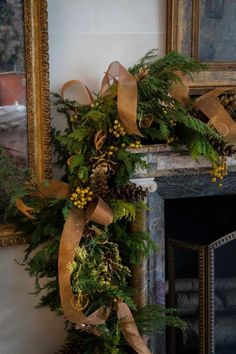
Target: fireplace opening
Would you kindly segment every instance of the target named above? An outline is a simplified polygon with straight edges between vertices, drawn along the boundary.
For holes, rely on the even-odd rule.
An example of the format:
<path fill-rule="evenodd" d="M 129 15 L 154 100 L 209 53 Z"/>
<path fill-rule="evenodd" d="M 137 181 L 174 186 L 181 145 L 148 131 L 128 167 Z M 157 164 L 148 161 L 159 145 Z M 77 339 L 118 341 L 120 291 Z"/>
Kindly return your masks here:
<path fill-rule="evenodd" d="M 177 308 L 178 315 L 188 323 L 188 329 L 184 334 L 170 329 L 167 338 L 168 354 L 236 354 L 236 224 L 236 194 L 228 196 L 220 196 L 196 198 L 170 199 L 165 200 L 166 269 L 168 288 L 168 305 Z"/>

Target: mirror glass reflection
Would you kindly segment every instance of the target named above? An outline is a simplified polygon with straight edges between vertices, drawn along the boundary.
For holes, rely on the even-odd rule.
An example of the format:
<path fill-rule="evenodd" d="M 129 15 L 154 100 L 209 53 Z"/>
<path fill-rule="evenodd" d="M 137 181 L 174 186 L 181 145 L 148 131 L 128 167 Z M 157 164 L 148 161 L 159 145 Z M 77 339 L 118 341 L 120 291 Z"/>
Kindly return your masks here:
<path fill-rule="evenodd" d="M 14 157 L 18 166 L 24 167 L 28 167 L 27 130 L 26 93 L 25 63 L 24 52 L 24 8 L 23 0 L 0 0 L 0 147 L 3 147 L 9 155 Z M 7 202 L 7 196 L 0 190 L 1 195 L 0 202 L 0 223 L 3 223 L 3 209 Z"/>
<path fill-rule="evenodd" d="M 27 132 L 26 109 L 26 86 L 25 73 L 24 50 L 24 34 L 23 11 L 23 0 L 0 0 L 0 141 L 0 145 L 6 148 L 10 155 L 14 156 L 18 164 L 22 166 L 27 166 Z"/>

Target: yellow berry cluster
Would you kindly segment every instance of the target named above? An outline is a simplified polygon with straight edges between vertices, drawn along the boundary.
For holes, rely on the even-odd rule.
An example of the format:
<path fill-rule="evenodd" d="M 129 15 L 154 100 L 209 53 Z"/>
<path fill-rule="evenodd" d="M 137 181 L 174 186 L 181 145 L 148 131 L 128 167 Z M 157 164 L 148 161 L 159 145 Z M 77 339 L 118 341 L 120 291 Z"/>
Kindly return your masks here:
<path fill-rule="evenodd" d="M 177 122 L 177 120 L 175 119 L 171 119 L 170 122 L 171 126 L 174 126 L 172 127 L 176 126 Z"/>
<path fill-rule="evenodd" d="M 162 113 L 165 115 L 167 115 L 167 113 L 168 113 L 166 109 L 163 109 Z"/>
<path fill-rule="evenodd" d="M 119 138 L 121 136 L 125 136 L 126 134 L 126 133 L 123 126 L 122 125 L 118 120 L 115 120 L 114 123 L 113 127 L 109 129 L 109 132 L 113 134 L 116 138 Z"/>
<path fill-rule="evenodd" d="M 93 193 L 90 188 L 91 187 L 81 188 L 83 187 L 78 187 L 75 192 L 71 194 L 70 199 L 73 203 L 73 205 L 80 209 L 82 209 L 86 206 L 88 202 L 92 201 Z"/>
<path fill-rule="evenodd" d="M 167 140 L 167 144 L 173 144 L 175 140 L 173 137 L 169 137 Z"/>
<path fill-rule="evenodd" d="M 138 140 L 134 142 L 129 144 L 129 147 L 132 148 L 138 149 L 142 147 L 142 145 L 140 141 Z"/>
<path fill-rule="evenodd" d="M 109 146 L 106 153 L 107 153 L 108 157 L 110 157 L 114 156 L 114 153 L 118 151 L 118 147 L 113 146 Z"/>
<path fill-rule="evenodd" d="M 70 120 L 72 123 L 77 121 L 78 119 L 78 115 L 75 113 L 70 115 Z"/>
<path fill-rule="evenodd" d="M 106 286 L 107 284 L 107 286 L 111 285 L 111 281 L 109 280 L 102 279 L 101 281 L 100 279 L 100 285 L 104 286 L 105 285 Z"/>
<path fill-rule="evenodd" d="M 218 164 L 215 164 L 217 163 L 212 164 L 212 169 L 210 172 L 212 175 L 212 179 L 210 180 L 214 183 L 218 183 L 218 187 L 222 187 L 222 183 L 221 182 L 226 175 L 228 174 L 228 170 L 226 160 L 225 156 L 224 158 L 223 156 Z"/>

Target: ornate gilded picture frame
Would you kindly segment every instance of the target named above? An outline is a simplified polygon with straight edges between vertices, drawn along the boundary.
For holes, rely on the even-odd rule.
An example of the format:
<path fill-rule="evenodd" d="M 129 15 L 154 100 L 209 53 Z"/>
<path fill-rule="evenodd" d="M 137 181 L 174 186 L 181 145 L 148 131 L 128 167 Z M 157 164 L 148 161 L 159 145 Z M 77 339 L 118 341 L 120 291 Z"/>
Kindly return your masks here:
<path fill-rule="evenodd" d="M 1 4 L 4 8 L 5 13 L 14 17 L 14 25 L 17 21 L 15 11 L 22 11 L 22 19 L 23 23 L 22 30 L 24 60 L 23 58 L 24 67 L 21 73 L 17 72 L 17 86 L 11 86 L 9 90 L 13 96 L 10 100 L 6 95 L 6 90 L 1 89 L 1 81 L 0 84 L 0 107 L 5 115 L 6 125 L 2 124 L 3 129 L 9 122 L 7 119 L 15 106 L 18 115 L 22 116 L 25 109 L 25 134 L 22 139 L 21 146 L 17 145 L 16 156 L 16 160 L 24 163 L 24 159 L 26 160 L 25 165 L 31 169 L 33 175 L 40 181 L 51 178 L 51 160 L 50 123 L 49 76 L 48 43 L 47 0 L 17 0 L 8 2 L 8 0 L 1 0 Z M 0 75 L 8 78 L 11 73 L 11 79 L 16 70 L 16 66 L 20 67 L 23 66 L 19 59 L 16 64 L 16 57 L 20 50 L 17 43 L 21 41 L 20 36 L 15 28 L 11 29 L 7 28 L 7 33 L 13 33 L 12 38 L 14 45 L 7 59 L 1 61 L 3 69 Z M 13 225 L 0 224 L 0 246 L 6 246 L 24 243 L 26 238 L 15 230 Z M 25 91 L 22 97 L 18 94 L 19 80 L 19 76 L 21 85 L 25 86 Z M 4 133 L 0 132 L 0 140 L 4 143 Z M 24 149 L 24 143 L 26 147 L 26 154 L 21 153 Z M 6 135 L 8 139 L 11 133 L 7 131 Z M 16 6 L 13 10 L 9 6 Z M 1 91 L 5 96 L 1 98 Z M 18 125 L 14 121 L 14 127 Z M 22 156 L 17 155 L 18 151 Z M 23 103 L 19 102 L 22 98 Z M 8 41 L 7 46 L 10 48 Z M 7 27 L 7 21 L 5 27 Z"/>
<path fill-rule="evenodd" d="M 236 86 L 236 46 L 235 31 L 236 23 L 235 19 L 236 13 L 236 2 L 233 0 L 227 0 L 227 5 L 225 0 L 167 0 L 167 52 L 174 51 L 181 53 L 207 64 L 208 69 L 195 77 L 194 82 L 190 83 L 190 92 L 200 94 L 210 89 L 218 87 Z"/>

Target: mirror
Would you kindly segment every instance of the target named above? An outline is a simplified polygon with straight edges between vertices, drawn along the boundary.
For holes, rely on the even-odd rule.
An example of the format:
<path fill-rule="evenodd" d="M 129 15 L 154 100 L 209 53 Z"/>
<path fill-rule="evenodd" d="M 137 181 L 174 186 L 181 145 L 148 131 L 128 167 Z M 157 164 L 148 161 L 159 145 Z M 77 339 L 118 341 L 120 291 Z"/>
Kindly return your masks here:
<path fill-rule="evenodd" d="M 9 154 L 13 156 L 19 166 L 29 167 L 36 178 L 40 181 L 51 177 L 51 155 L 50 132 L 49 74 L 48 57 L 47 7 L 47 0 L 0 0 L 0 145 L 4 147 Z M 3 209 L 6 202 L 5 198 L 1 196 L 0 209 L 0 246 L 12 245 L 24 242 L 24 237 L 15 231 L 13 225 L 3 225 Z"/>

